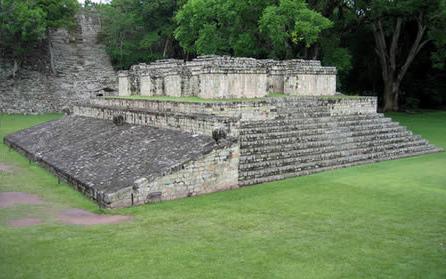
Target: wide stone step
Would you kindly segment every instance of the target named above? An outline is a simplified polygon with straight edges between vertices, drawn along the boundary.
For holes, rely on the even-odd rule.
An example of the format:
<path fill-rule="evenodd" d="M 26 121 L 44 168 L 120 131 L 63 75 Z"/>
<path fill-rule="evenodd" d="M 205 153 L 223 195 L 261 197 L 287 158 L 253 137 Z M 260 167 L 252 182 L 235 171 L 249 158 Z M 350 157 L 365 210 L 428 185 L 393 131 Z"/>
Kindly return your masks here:
<path fill-rule="evenodd" d="M 326 129 L 332 127 L 351 127 L 365 125 L 378 124 L 393 123 L 398 124 L 397 122 L 393 122 L 390 118 L 381 118 L 367 119 L 338 121 L 331 118 L 327 119 L 321 118 L 322 121 L 313 122 L 307 123 L 299 123 L 284 125 L 275 125 L 265 126 L 259 122 L 259 126 L 247 128 L 243 127 L 240 131 L 240 135 L 247 135 L 260 133 L 275 132 L 293 131 L 297 130 L 314 129 Z"/>
<path fill-rule="evenodd" d="M 269 168 L 273 168 L 282 167 L 290 165 L 309 163 L 317 161 L 321 161 L 364 154 L 370 154 L 380 152 L 387 150 L 400 149 L 424 145 L 428 143 L 424 140 L 414 140 L 414 141 L 395 143 L 391 143 L 375 145 L 373 144 L 358 146 L 354 148 L 340 148 L 339 150 L 319 152 L 317 151 L 304 156 L 295 156 L 286 158 L 282 158 L 266 160 L 260 160 L 256 162 L 247 162 L 241 159 L 239 169 L 243 171 L 254 171 Z"/>
<path fill-rule="evenodd" d="M 421 137 L 417 135 L 412 135 L 409 131 L 404 133 L 396 133 L 374 134 L 366 136 L 344 138 L 334 139 L 327 139 L 311 142 L 295 142 L 287 144 L 279 145 L 274 145 L 254 146 L 247 148 L 240 148 L 241 156 L 247 156 L 259 154 L 264 154 L 276 152 L 283 152 L 300 150 L 304 150 L 314 148 L 323 148 L 331 146 L 338 146 L 346 144 L 362 144 L 366 142 L 374 141 L 379 144 L 393 140 L 394 142 L 409 141 L 413 139 L 421 139 Z"/>
<path fill-rule="evenodd" d="M 258 128 L 263 127 L 291 125 L 302 124 L 314 123 L 327 122 L 331 122 L 335 121 L 340 122 L 352 120 L 375 119 L 384 118 L 384 114 L 373 113 L 375 114 L 345 115 L 332 116 L 318 117 L 307 117 L 288 119 L 290 118 L 280 118 L 280 116 L 275 119 L 259 121 L 241 121 L 241 128 Z"/>
<path fill-rule="evenodd" d="M 270 132 L 262 132 L 246 134 L 242 134 L 240 137 L 241 142 L 246 142 L 262 140 L 271 139 L 290 138 L 294 138 L 308 135 L 325 134 L 329 133 L 332 131 L 349 133 L 354 132 L 378 130 L 382 129 L 391 128 L 401 127 L 398 123 L 390 122 L 383 123 L 377 123 L 360 125 L 344 126 L 340 126 L 335 124 L 327 126 L 328 127 L 313 128 L 279 131 L 275 130 Z"/>
<path fill-rule="evenodd" d="M 240 164 L 249 164 L 266 161 L 284 159 L 327 153 L 341 151 L 346 151 L 361 148 L 371 148 L 375 146 L 398 145 L 398 144 L 402 145 L 417 142 L 428 144 L 428 142 L 418 136 L 406 136 L 408 137 L 393 138 L 363 142 L 348 142 L 337 144 L 325 145 L 321 147 L 309 147 L 305 149 L 285 150 L 281 150 L 274 152 L 260 152 L 247 154 L 243 151 L 240 157 Z"/>
<path fill-rule="evenodd" d="M 408 130 L 400 126 L 393 127 L 373 130 L 363 130 L 356 132 L 337 131 L 335 130 L 326 132 L 322 134 L 311 134 L 311 130 L 306 130 L 307 134 L 302 135 L 298 137 L 271 138 L 269 138 L 262 140 L 245 141 L 241 141 L 240 144 L 241 149 L 243 149 L 255 146 L 259 146 L 284 145 L 294 143 L 314 142 L 329 139 L 330 139 L 336 144 L 336 140 L 349 139 L 351 138 L 354 142 L 354 138 L 363 136 L 387 134 L 399 133 L 399 135 L 403 136 L 412 134 Z"/>
<path fill-rule="evenodd" d="M 407 157 L 432 153 L 441 151 L 441 149 L 428 145 L 421 146 L 405 149 L 401 149 L 390 152 L 389 151 L 378 153 L 354 156 L 347 158 L 344 161 L 334 160 L 316 163 L 304 169 L 298 167 L 290 168 L 286 171 L 283 170 L 276 173 L 272 172 L 268 173 L 264 172 L 256 177 L 248 177 L 245 172 L 240 173 L 239 184 L 240 186 L 250 185 L 288 178 L 298 176 L 307 175 L 318 172 L 357 165 L 377 162 L 387 160 L 397 159 Z"/>

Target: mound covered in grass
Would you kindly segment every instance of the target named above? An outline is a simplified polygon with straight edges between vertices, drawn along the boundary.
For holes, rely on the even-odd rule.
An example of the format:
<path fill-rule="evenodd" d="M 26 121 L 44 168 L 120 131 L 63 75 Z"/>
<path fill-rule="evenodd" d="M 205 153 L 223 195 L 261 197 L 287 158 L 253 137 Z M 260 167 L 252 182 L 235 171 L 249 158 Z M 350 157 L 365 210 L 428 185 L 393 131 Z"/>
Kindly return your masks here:
<path fill-rule="evenodd" d="M 0 172 L 0 192 L 25 192 L 38 195 L 45 200 L 46 204 L 20 205 L 0 209 L 0 277 L 7 278 L 40 277 L 48 278 L 61 277 L 84 278 L 98 277 L 155 278 L 343 278 L 387 277 L 410 278 L 446 278 L 446 152 L 338 170 L 203 196 L 127 209 L 104 211 L 67 185 L 57 183 L 56 178 L 2 144 L 0 150 L 0 163 L 14 168 L 14 172 Z M 438 146 L 446 148 L 446 112 L 428 112 L 416 114 L 393 114 L 393 118 Z M 44 212 L 75 207 L 101 214 L 119 214 L 133 216 L 133 221 L 116 224 L 88 226 L 64 224 Z M 61 116 L 57 115 L 31 116 L 1 115 L 0 120 L 0 136 Z M 11 221 L 24 218 L 50 218 L 32 226 L 20 227 L 7 226 Z"/>

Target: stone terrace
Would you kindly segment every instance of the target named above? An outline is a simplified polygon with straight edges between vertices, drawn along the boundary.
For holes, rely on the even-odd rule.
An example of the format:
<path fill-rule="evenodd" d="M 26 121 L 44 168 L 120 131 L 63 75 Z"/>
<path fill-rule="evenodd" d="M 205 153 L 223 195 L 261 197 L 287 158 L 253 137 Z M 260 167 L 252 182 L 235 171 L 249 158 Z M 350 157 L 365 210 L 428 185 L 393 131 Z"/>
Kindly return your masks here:
<path fill-rule="evenodd" d="M 326 97 L 309 96 L 303 97 L 269 98 L 251 101 L 204 103 L 98 98 L 74 107 L 72 116 L 28 129 L 6 137 L 5 142 L 43 165 L 105 207 L 123 207 L 202 194 L 344 167 L 441 151 L 441 150 L 382 114 L 376 113 L 377 101 L 376 97 Z M 120 117 L 126 124 L 117 127 L 112 120 Z"/>

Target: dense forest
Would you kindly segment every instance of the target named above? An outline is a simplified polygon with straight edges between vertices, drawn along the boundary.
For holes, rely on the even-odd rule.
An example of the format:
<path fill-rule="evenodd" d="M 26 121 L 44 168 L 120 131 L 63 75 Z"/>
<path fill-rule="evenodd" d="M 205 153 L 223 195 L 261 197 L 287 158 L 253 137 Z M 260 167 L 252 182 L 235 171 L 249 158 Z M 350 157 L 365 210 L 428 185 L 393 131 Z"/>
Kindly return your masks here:
<path fill-rule="evenodd" d="M 102 32 L 100 38 L 104 43 L 116 69 L 127 69 L 133 64 L 167 58 L 191 59 L 198 55 L 214 54 L 261 58 L 287 59 L 296 58 L 321 60 L 324 65 L 336 66 L 338 70 L 338 91 L 352 95 L 377 95 L 384 111 L 411 110 L 418 108 L 437 108 L 446 106 L 446 73 L 445 69 L 446 47 L 446 0 L 149 0 L 113 0 L 106 4 L 97 5 L 87 0 L 84 8 L 92 8 L 101 12 Z M 57 9 L 60 20 L 48 23 L 43 27 L 34 25 L 43 31 L 28 33 L 33 38 L 44 37 L 46 29 L 69 24 L 66 19 L 75 9 L 72 0 L 45 0 L 25 1 L 0 0 L 0 47 L 6 48 L 8 43 L 3 43 L 3 38 L 11 37 L 10 24 L 20 25 L 15 15 L 6 18 L 8 11 L 14 10 L 13 3 L 49 3 L 54 7 L 70 7 L 69 11 L 62 9 Z M 20 8 L 36 18 L 43 17 Z M 22 14 L 21 9 L 15 13 Z"/>

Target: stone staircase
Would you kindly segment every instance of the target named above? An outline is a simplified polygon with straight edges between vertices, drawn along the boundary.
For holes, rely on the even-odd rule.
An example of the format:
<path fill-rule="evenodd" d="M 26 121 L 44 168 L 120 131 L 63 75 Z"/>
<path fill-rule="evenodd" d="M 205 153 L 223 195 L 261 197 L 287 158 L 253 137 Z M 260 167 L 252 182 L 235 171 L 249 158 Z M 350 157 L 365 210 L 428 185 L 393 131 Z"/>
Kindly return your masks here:
<path fill-rule="evenodd" d="M 242 121 L 240 128 L 240 149 L 239 182 L 240 186 L 255 184 L 338 168 L 441 151 L 440 149 L 430 144 L 419 136 L 413 134 L 404 127 L 381 114 L 375 113 L 345 112 L 341 114 L 336 114 L 327 103 L 300 100 L 295 102 L 291 101 L 277 108 L 278 115 L 276 119 L 261 121 Z"/>

